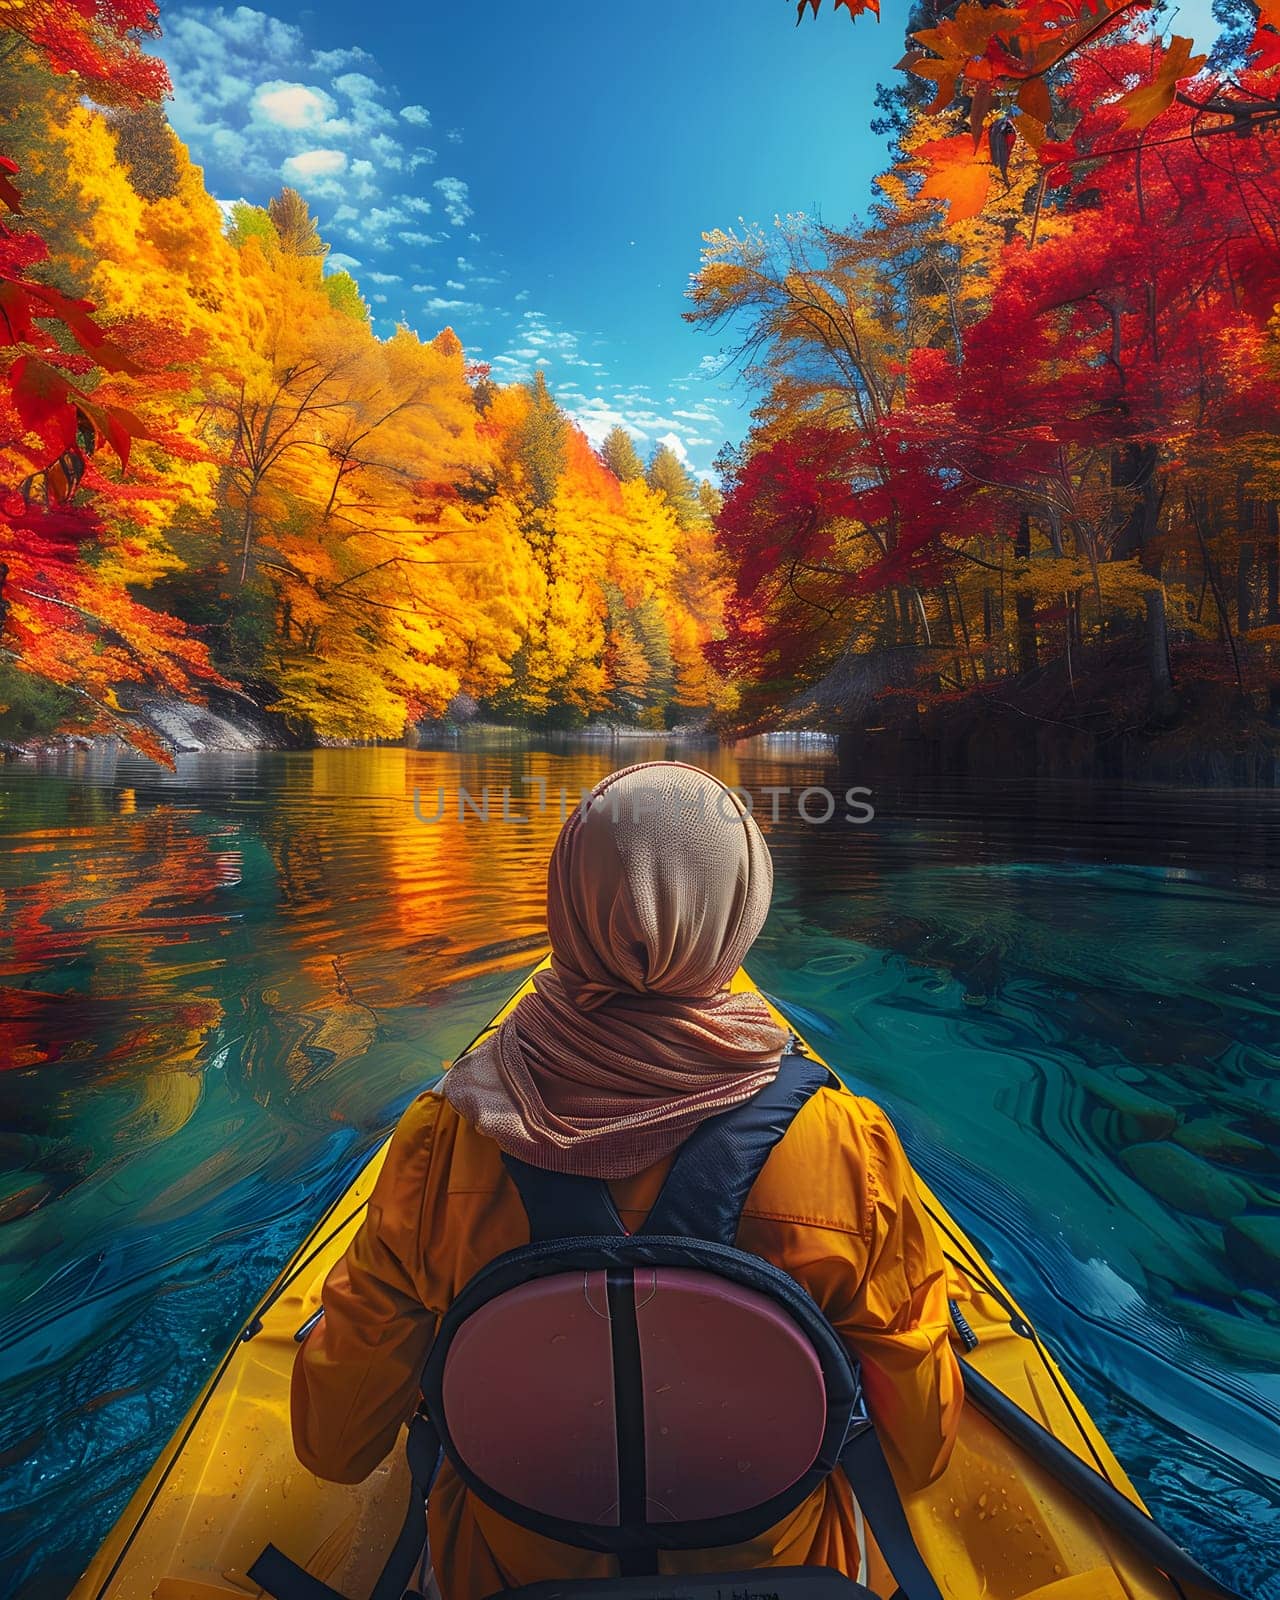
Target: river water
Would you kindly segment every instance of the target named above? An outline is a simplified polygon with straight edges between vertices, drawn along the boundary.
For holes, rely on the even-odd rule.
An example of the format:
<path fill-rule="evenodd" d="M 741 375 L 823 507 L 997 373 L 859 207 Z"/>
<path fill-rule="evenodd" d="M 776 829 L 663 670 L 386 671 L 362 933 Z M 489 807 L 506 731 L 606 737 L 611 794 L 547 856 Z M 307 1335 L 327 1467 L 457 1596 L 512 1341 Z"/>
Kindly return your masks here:
<path fill-rule="evenodd" d="M 348 1182 L 409 1099 L 451 1059 L 543 952 L 543 874 L 562 808 L 615 765 L 664 754 L 699 762 L 752 794 L 776 862 L 775 908 L 748 966 L 850 1083 L 888 1107 L 914 1160 L 1028 1308 L 1163 1524 L 1247 1597 L 1280 1596 L 1280 796 L 1031 786 L 890 788 L 868 773 L 836 778 L 830 747 L 800 740 L 748 741 L 731 750 L 491 738 L 448 750 L 363 749 L 180 757 L 175 774 L 127 753 L 0 768 L 0 1595 L 63 1597 L 252 1305 L 320 1211 Z"/>

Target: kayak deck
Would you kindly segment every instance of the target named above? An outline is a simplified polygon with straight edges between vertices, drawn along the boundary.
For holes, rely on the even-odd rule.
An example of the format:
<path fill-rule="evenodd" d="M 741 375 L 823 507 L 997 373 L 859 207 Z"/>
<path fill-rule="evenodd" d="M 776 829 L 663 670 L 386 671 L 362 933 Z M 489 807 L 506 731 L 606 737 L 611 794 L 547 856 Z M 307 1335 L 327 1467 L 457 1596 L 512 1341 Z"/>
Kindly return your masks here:
<path fill-rule="evenodd" d="M 386 1150 L 385 1141 L 347 1191 L 328 1211 L 290 1261 L 242 1336 L 227 1353 L 82 1577 L 70 1600 L 242 1600 L 263 1591 L 245 1574 L 269 1541 L 325 1582 L 356 1600 L 369 1593 L 400 1526 L 410 1485 L 399 1448 L 360 1485 L 337 1485 L 318 1479 L 296 1461 L 290 1440 L 289 1387 L 298 1331 L 319 1308 L 322 1282 L 357 1232 Z M 904 1500 L 919 1547 L 948 1600 L 1186 1600 L 1197 1594 L 1184 1583 L 1180 1592 L 970 1404 L 965 1407 L 952 1463 L 936 1483 Z M 964 1359 L 1136 1504 L 1142 1503 L 1102 1436 L 1013 1301 L 936 1197 L 917 1179 L 948 1257 L 949 1291 L 977 1342 Z M 529 986 L 525 983 L 484 1032 L 497 1025 Z M 754 988 L 743 971 L 731 987 Z"/>

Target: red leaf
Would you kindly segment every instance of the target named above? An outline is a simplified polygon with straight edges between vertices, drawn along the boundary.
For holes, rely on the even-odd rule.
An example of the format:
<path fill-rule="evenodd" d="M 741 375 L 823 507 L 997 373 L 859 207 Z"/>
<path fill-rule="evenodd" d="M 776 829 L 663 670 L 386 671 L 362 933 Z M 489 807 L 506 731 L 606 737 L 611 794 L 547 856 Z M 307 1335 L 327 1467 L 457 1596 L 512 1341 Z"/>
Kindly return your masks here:
<path fill-rule="evenodd" d="M 76 415 L 72 399 L 75 391 L 67 378 L 46 363 L 31 355 L 22 355 L 13 363 L 8 375 L 11 398 L 23 425 L 60 449 L 68 448 L 75 443 Z"/>
<path fill-rule="evenodd" d="M 1263 26 L 1260 20 L 1250 47 L 1250 65 L 1252 70 L 1259 73 L 1267 73 L 1280 67 L 1280 33 Z"/>
<path fill-rule="evenodd" d="M 0 279 L 0 334 L 5 344 L 16 344 L 31 340 L 36 332 L 31 316 L 31 306 L 22 284 L 13 279 Z"/>
<path fill-rule="evenodd" d="M 988 134 L 988 139 L 992 160 L 1004 181 L 1008 185 L 1008 164 L 1017 139 L 1017 133 L 1012 119 L 1006 114 L 993 124 Z"/>
<path fill-rule="evenodd" d="M 11 212 L 21 214 L 22 208 L 20 191 L 11 181 L 11 177 L 19 171 L 18 163 L 0 154 L 0 198 Z"/>
<path fill-rule="evenodd" d="M 55 317 L 63 323 L 81 348 L 106 370 L 134 375 L 140 374 L 144 369 L 110 339 L 89 314 L 95 309 L 90 301 L 72 299 L 49 284 L 26 283 L 24 287 L 29 297 L 43 302 L 49 309 L 43 310 L 32 307 L 32 315 Z"/>
<path fill-rule="evenodd" d="M 108 442 L 119 458 L 122 470 L 127 469 L 132 439 L 147 437 L 144 424 L 132 413 L 120 407 L 110 406 L 100 407 L 81 400 L 80 408 L 93 424 L 99 435 Z"/>
<path fill-rule="evenodd" d="M 1050 187 L 1058 187 L 1070 181 L 1072 174 L 1072 164 L 1081 159 L 1073 144 L 1046 140 L 1041 143 L 1037 153 L 1040 160 L 1048 170 L 1047 182 Z"/>
<path fill-rule="evenodd" d="M 1052 107 L 1049 91 L 1042 77 L 1029 78 L 1022 84 L 1017 97 L 1017 104 L 1021 110 L 1038 121 L 1047 125 L 1052 118 Z"/>

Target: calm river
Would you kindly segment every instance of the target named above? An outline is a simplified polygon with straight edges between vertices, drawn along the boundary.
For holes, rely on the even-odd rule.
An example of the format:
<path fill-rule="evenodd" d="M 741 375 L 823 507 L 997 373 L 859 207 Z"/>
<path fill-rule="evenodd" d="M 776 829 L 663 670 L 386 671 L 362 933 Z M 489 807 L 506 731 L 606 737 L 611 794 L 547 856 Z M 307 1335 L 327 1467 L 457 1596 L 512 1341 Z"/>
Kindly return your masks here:
<path fill-rule="evenodd" d="M 127 754 L 0 768 L 0 1594 L 63 1597 L 225 1346 L 288 1254 L 413 1097 L 486 1019 L 543 952 L 543 877 L 561 803 L 619 764 L 663 753 L 698 762 L 752 793 L 776 861 L 775 907 L 749 966 L 850 1082 L 888 1107 L 914 1160 L 1022 1299 L 1165 1526 L 1247 1596 L 1280 1596 L 1280 796 L 1052 789 L 877 788 L 873 773 L 837 781 L 826 745 L 764 740 L 725 750 L 494 739 L 444 751 L 381 749 L 181 757 L 174 775 Z M 830 823 L 801 820 L 798 791 L 827 783 L 840 797 Z M 874 821 L 845 822 L 844 788 L 869 784 Z M 489 786 L 493 816 L 458 818 L 458 795 Z M 503 785 L 523 822 L 500 821 Z"/>

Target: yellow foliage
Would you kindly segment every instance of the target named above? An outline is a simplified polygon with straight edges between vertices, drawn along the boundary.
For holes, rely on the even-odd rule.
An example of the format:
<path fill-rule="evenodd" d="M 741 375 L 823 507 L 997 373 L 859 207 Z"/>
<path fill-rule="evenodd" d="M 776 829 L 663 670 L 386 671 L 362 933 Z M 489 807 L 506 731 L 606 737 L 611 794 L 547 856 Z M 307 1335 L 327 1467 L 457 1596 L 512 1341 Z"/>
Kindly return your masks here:
<path fill-rule="evenodd" d="M 324 288 L 321 257 L 243 228 L 231 236 L 188 153 L 160 124 L 135 136 L 154 139 L 146 177 L 135 185 L 111 121 L 78 99 L 71 84 L 25 68 L 19 149 L 34 220 L 49 243 L 60 287 L 92 300 L 105 327 L 143 336 L 156 358 L 141 379 L 112 378 L 114 402 L 137 407 L 147 426 L 135 441 L 125 490 L 102 503 L 107 532 L 95 557 L 102 579 L 123 589 L 154 588 L 158 603 L 204 626 L 226 672 L 271 680 L 281 693 L 275 708 L 329 739 L 398 738 L 415 718 L 443 715 L 458 693 L 532 715 L 566 708 L 585 717 L 607 708 L 620 682 L 653 700 L 644 715 L 660 720 L 667 700 L 704 708 L 724 698 L 700 653 L 719 630 L 725 590 L 708 529 L 682 531 L 664 496 L 637 479 L 619 485 L 573 428 L 564 429 L 564 466 L 552 495 L 543 492 L 549 464 L 529 457 L 530 393 L 520 384 L 473 393 L 462 343 L 451 331 L 427 343 L 406 327 L 385 338 L 334 306 Z M 607 628 L 612 594 L 621 595 L 626 624 Z M 298 199 L 296 237 L 305 238 L 310 220 Z M 113 470 L 102 450 L 90 471 Z M 723 262 L 726 286 L 739 269 Z"/>

